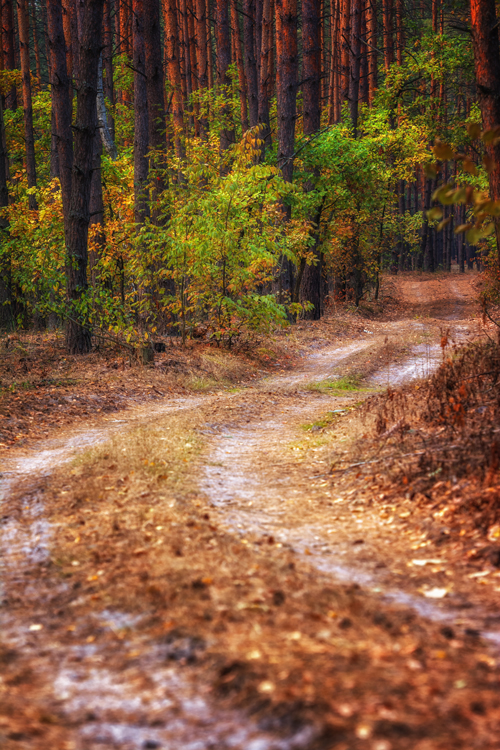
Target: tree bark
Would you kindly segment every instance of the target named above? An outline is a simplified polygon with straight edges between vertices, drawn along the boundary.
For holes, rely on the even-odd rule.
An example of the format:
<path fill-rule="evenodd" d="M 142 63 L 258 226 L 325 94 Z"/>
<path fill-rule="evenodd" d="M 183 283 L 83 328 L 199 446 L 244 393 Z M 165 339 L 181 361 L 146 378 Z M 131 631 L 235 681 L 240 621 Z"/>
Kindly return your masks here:
<path fill-rule="evenodd" d="M 376 0 L 367 0 L 366 10 L 367 16 L 367 40 L 369 45 L 368 58 L 368 71 L 369 105 L 373 106 L 375 93 L 378 85 L 378 52 L 376 51 L 377 45 L 377 7 Z"/>
<path fill-rule="evenodd" d="M 148 214 L 147 194 L 148 166 L 147 156 L 149 148 L 148 132 L 149 128 L 145 55 L 144 24 L 145 20 L 144 7 L 144 0 L 134 0 L 133 11 L 133 57 L 134 79 L 134 219 L 138 225 L 143 224 Z"/>
<path fill-rule="evenodd" d="M 16 67 L 15 52 L 15 30 L 14 25 L 13 0 L 2 0 L 2 39 L 3 67 L 7 70 L 14 70 Z M 6 97 L 6 108 L 14 110 L 17 109 L 17 91 L 14 85 Z"/>
<path fill-rule="evenodd" d="M 115 102 L 113 76 L 113 39 L 111 17 L 111 0 L 105 0 L 104 6 L 103 29 L 103 65 L 104 75 L 103 92 L 104 98 L 108 100 L 113 108 Z M 112 114 L 108 113 L 107 121 L 112 141 L 114 141 L 115 133 L 114 119 Z"/>
<path fill-rule="evenodd" d="M 229 75 L 229 67 L 231 63 L 231 53 L 230 30 L 228 8 L 228 0 L 216 0 L 216 35 L 217 57 L 217 84 L 220 94 L 227 102 L 222 111 L 223 124 L 221 129 L 220 138 L 220 149 L 222 153 L 229 148 L 235 141 L 234 130 L 231 121 L 231 111 L 229 103 L 231 81 Z"/>
<path fill-rule="evenodd" d="M 173 122 L 175 133 L 174 141 L 175 145 L 176 156 L 180 159 L 184 157 L 184 149 L 182 141 L 182 135 L 184 127 L 183 109 L 182 88 L 179 55 L 177 17 L 176 4 L 175 0 L 164 0 L 164 17 L 167 73 L 169 82 L 172 89 L 172 108 Z"/>
<path fill-rule="evenodd" d="M 71 185 L 71 198 L 66 243 L 68 259 L 67 266 L 67 292 L 71 318 L 68 322 L 66 333 L 66 343 L 69 352 L 73 354 L 87 353 L 91 347 L 91 331 L 85 315 L 78 311 L 77 305 L 87 288 L 88 238 L 90 193 L 93 161 L 93 146 L 97 123 L 96 107 L 98 66 L 102 43 L 103 0 L 87 0 L 83 14 L 82 34 L 79 55 L 79 64 L 78 79 L 80 83 L 77 93 L 76 118 L 74 128 L 74 152 Z"/>
<path fill-rule="evenodd" d="M 302 86 L 303 102 L 303 128 L 305 136 L 311 134 L 320 129 L 321 108 L 320 104 L 321 100 L 321 55 L 320 34 L 321 0 L 302 0 L 302 34 L 303 56 L 303 82 Z"/>
<path fill-rule="evenodd" d="M 205 0 L 196 0 L 195 16 L 196 43 L 197 63 L 198 87 L 203 93 L 209 86 L 208 76 L 208 62 L 210 51 L 208 48 L 207 27 L 206 4 Z M 199 120 L 200 126 L 200 134 L 202 138 L 206 138 L 208 130 L 208 120 L 206 116 L 202 115 Z M 205 106 L 203 103 L 203 110 Z"/>
<path fill-rule="evenodd" d="M 384 49 L 384 62 L 386 71 L 388 70 L 394 61 L 394 51 L 393 28 L 393 0 L 383 0 L 383 27 Z"/>
<path fill-rule="evenodd" d="M 67 67 L 66 44 L 63 22 L 63 12 L 61 0 L 47 0 L 47 13 L 49 48 L 51 97 L 55 123 L 55 134 L 57 142 L 58 167 L 61 186 L 64 219 L 66 225 L 69 218 L 73 157 L 73 145 L 71 123 L 71 105 L 69 93 L 69 79 Z M 66 226 L 66 232 L 70 230 Z"/>
<path fill-rule="evenodd" d="M 154 172 L 153 188 L 151 196 L 155 208 L 160 195 L 166 185 L 166 167 L 165 162 L 167 145 L 165 123 L 165 110 L 164 79 L 161 50 L 160 0 L 145 0 L 144 4 L 145 16 L 145 63 L 148 118 L 148 134 L 149 148 L 151 152 L 149 163 L 149 172 L 152 177 Z M 154 208 L 152 216 L 154 223 L 158 223 L 158 211 Z"/>
<path fill-rule="evenodd" d="M 12 307 L 11 272 L 11 262 L 10 251 L 2 248 L 5 240 L 8 239 L 8 221 L 4 218 L 0 216 L 0 329 L 4 329 L 11 330 L 14 326 L 14 321 Z M 5 148 L 5 141 L 2 96 L 0 99 L 0 208 L 6 208 L 9 204 L 9 200 L 6 165 L 7 163 L 7 156 Z"/>
<path fill-rule="evenodd" d="M 342 11 L 341 42 L 342 46 L 341 63 L 341 102 L 348 101 L 349 97 L 351 68 L 350 66 L 351 62 L 351 0 L 342 0 Z"/>
<path fill-rule="evenodd" d="M 244 133 L 249 129 L 247 98 L 247 81 L 243 61 L 238 14 L 236 0 L 231 0 L 231 28 L 235 57 L 238 73 L 239 92 L 240 102 L 240 115 L 242 131 Z M 257 93 L 255 90 L 255 99 L 257 102 Z M 248 89 L 250 92 L 250 85 Z"/>
<path fill-rule="evenodd" d="M 358 120 L 359 98 L 360 73 L 361 53 L 361 44 L 360 44 L 361 30 L 362 0 L 352 0 L 351 16 L 352 30 L 351 53 L 351 62 L 350 95 L 349 93 L 351 121 L 353 126 L 354 134 L 356 137 Z"/>
<path fill-rule="evenodd" d="M 291 182 L 293 178 L 297 85 L 298 69 L 297 24 L 297 0 L 276 0 L 276 24 L 277 63 L 278 79 L 277 91 L 278 105 L 278 164 L 286 182 Z"/>
<path fill-rule="evenodd" d="M 255 31 L 255 16 L 256 4 L 255 0 L 243 0 L 243 25 L 244 43 L 245 71 L 247 84 L 248 96 L 249 119 L 250 127 L 255 127 L 259 122 L 259 83 L 255 50 L 256 46 Z M 269 17 L 269 0 L 264 0 L 264 6 L 267 2 L 267 19 L 264 18 L 265 11 L 263 7 L 262 22 L 263 26 L 262 33 L 262 40 L 264 37 L 264 33 L 268 33 Z M 263 60 L 263 56 L 259 55 L 262 69 L 263 65 L 268 64 L 268 59 Z M 264 54 L 264 49 L 262 49 L 262 55 Z"/>
<path fill-rule="evenodd" d="M 471 0 L 471 23 L 472 27 L 476 84 L 481 111 L 483 130 L 490 130 L 500 125 L 500 60 L 498 27 L 495 0 Z M 496 201 L 500 200 L 500 144 L 487 146 L 487 152 L 494 161 L 494 166 L 489 175 L 490 194 L 492 199 Z M 497 217 L 495 221 L 497 248 L 497 261 L 500 266 L 500 223 Z"/>
<path fill-rule="evenodd" d="M 35 0 L 31 0 L 30 5 L 31 22 L 33 43 L 35 56 L 35 65 L 37 84 L 38 90 L 41 86 L 42 82 L 41 63 L 39 40 L 35 7 Z"/>
<path fill-rule="evenodd" d="M 263 0 L 262 25 L 262 40 L 260 73 L 258 89 L 258 123 L 260 127 L 259 137 L 263 142 L 261 153 L 263 159 L 266 146 L 270 145 L 270 131 L 269 98 L 270 80 L 273 76 L 272 65 L 272 54 L 273 32 L 272 11 L 271 0 Z"/>
<path fill-rule="evenodd" d="M 34 139 L 31 82 L 30 57 L 29 54 L 29 22 L 28 11 L 26 0 L 17 0 L 18 23 L 22 80 L 24 119 L 24 128 L 26 155 L 26 164 L 28 188 L 36 188 L 37 181 L 36 174 L 35 148 Z M 29 206 L 30 210 L 36 210 L 38 206 L 35 194 L 29 194 Z"/>

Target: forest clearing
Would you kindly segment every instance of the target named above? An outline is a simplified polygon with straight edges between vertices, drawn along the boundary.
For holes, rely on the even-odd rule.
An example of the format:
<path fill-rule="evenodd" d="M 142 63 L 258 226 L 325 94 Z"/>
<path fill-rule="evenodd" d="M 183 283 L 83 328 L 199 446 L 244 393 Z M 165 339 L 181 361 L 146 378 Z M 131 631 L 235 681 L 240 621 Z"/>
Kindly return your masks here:
<path fill-rule="evenodd" d="M 277 345 L 283 360 L 269 372 L 201 392 L 178 394 L 90 418 L 83 416 L 48 440 L 3 450 L 2 587 L 2 694 L 0 728 L 4 748 L 231 748 L 497 748 L 499 720 L 498 668 L 500 573 L 500 547 L 493 516 L 498 490 L 497 473 L 484 486 L 472 458 L 473 442 L 462 432 L 467 462 L 457 457 L 440 475 L 407 455 L 441 451 L 451 437 L 445 423 L 422 421 L 422 393 L 451 345 L 488 339 L 475 299 L 478 275 L 405 276 L 390 285 L 398 300 L 389 314 L 342 327 L 338 319 L 304 324 Z M 375 419 L 388 400 L 387 388 L 407 393 L 406 417 L 377 431 Z"/>
<path fill-rule="evenodd" d="M 500 24 L 496 0 L 0 0 L 0 748 L 8 750 L 496 750 L 500 745 Z"/>

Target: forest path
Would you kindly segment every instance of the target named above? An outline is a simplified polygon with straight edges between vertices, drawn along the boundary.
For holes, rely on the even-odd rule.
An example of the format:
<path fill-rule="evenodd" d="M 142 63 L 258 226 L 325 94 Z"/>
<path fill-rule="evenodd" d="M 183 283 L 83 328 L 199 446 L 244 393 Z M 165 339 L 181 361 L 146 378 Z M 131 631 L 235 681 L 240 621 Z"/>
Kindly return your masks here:
<path fill-rule="evenodd" d="M 12 458 L 1 488 L 7 512 L 1 525 L 2 591 L 0 659 L 5 677 L 0 685 L 5 701 L 5 715 L 0 714 L 0 737 L 6 750 L 79 750 L 163 748 L 167 750 L 348 750 L 430 749 L 453 746 L 495 747 L 498 723 L 488 715 L 489 686 L 470 677 L 470 694 L 478 699 L 472 708 L 463 669 L 479 660 L 486 670 L 495 663 L 493 599 L 488 606 L 465 571 L 454 570 L 452 588 L 443 554 L 414 565 L 422 537 L 421 529 L 411 529 L 409 505 L 403 496 L 396 511 L 371 503 L 369 486 L 358 486 L 341 495 L 329 470 L 353 438 L 344 416 L 375 390 L 427 374 L 440 363 L 442 334 L 461 342 L 478 335 L 469 279 L 451 275 L 437 280 L 404 278 L 398 283 L 411 312 L 397 321 L 371 322 L 359 338 L 308 353 L 300 366 L 232 392 L 174 400 L 120 415 L 105 428 L 77 431 L 45 451 Z M 159 509 L 147 490 L 130 501 L 144 508 L 128 542 L 122 499 L 87 510 L 77 493 L 115 482 L 107 473 L 87 490 L 72 487 L 70 475 L 60 495 L 77 498 L 72 511 L 47 512 L 51 497 L 44 498 L 42 478 L 88 445 L 110 440 L 121 446 L 136 427 L 148 431 L 183 414 L 206 443 L 191 470 L 192 494 Z M 85 563 L 86 550 L 66 553 L 59 539 L 74 527 L 66 544 L 79 543 L 87 513 L 93 513 L 93 563 Z M 456 736 L 441 711 L 457 711 L 457 689 L 469 724 L 458 721 Z M 176 502 L 187 515 L 161 537 L 165 515 Z M 426 690 L 438 690 L 442 707 L 429 714 Z M 326 442 L 321 432 L 325 417 L 339 427 Z M 15 509 L 15 484 L 24 478 L 30 480 Z M 185 550 L 166 553 L 173 532 Z M 364 662 L 368 642 L 375 653 L 370 667 Z M 424 592 L 454 590 L 441 600 Z M 422 643 L 436 647 L 425 663 Z M 161 520 L 143 523 L 154 507 Z M 207 520 L 192 521 L 196 506 Z M 400 688 L 412 676 L 408 696 Z M 441 663 L 449 640 L 452 655 Z M 474 633 L 475 643 L 467 643 L 467 632 Z M 480 630 L 491 642 L 476 639 Z M 127 589 L 128 601 L 117 594 Z"/>

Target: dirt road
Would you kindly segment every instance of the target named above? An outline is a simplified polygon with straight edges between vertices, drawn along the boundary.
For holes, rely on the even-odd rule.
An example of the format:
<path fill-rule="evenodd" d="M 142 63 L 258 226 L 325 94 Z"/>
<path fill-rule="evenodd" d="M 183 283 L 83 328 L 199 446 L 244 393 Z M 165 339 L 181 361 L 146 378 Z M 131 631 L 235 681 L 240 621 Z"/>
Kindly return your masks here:
<path fill-rule="evenodd" d="M 106 426 L 68 435 L 44 451 L 10 457 L 3 480 L 1 649 L 0 738 L 4 748 L 97 750 L 102 747 L 135 748 L 276 750 L 369 748 L 373 750 L 498 747 L 499 707 L 497 682 L 500 578 L 476 575 L 432 542 L 427 529 L 413 516 L 412 497 L 405 486 L 398 497 L 373 496 L 377 475 L 332 474 L 331 467 L 343 461 L 359 429 L 351 420 L 359 404 L 375 392 L 427 375 L 441 363 L 443 337 L 460 344 L 480 335 L 470 278 L 447 274 L 438 278 L 406 278 L 398 283 L 405 314 L 388 321 L 370 320 L 359 334 L 343 342 L 328 341 L 327 324 L 308 345 L 300 365 L 236 390 L 170 401 L 119 415 Z M 83 461 L 65 469 L 65 462 L 90 444 L 99 447 Z"/>

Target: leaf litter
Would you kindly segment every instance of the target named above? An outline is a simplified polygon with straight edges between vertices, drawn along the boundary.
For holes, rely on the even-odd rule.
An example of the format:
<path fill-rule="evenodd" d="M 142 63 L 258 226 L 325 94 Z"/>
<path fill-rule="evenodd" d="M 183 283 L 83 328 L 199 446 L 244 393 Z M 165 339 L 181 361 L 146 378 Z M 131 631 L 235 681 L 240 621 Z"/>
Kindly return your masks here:
<path fill-rule="evenodd" d="M 323 429 L 336 435 L 310 435 L 298 458 L 292 444 L 305 439 L 300 425 L 321 419 L 321 414 L 353 403 L 356 396 L 298 393 L 293 388 L 278 392 L 273 384 L 230 397 L 215 396 L 191 410 L 155 417 L 154 426 L 117 430 L 110 441 L 68 468 L 59 469 L 36 490 L 50 525 L 50 538 L 42 541 L 51 554 L 33 559 L 23 553 L 34 544 L 29 491 L 10 494 L 5 512 L 28 536 L 18 553 L 4 559 L 3 628 L 0 730 L 5 748 L 96 748 L 106 744 L 117 747 L 268 748 L 369 748 L 373 750 L 496 747 L 498 732 L 497 656 L 469 623 L 434 621 L 423 618 L 410 606 L 391 604 L 368 585 L 352 583 L 357 570 L 373 570 L 393 556 L 392 582 L 406 589 L 409 560 L 415 559 L 405 535 L 425 544 L 408 499 L 393 497 L 383 476 L 372 476 L 373 484 L 348 472 L 339 483 L 329 474 L 334 452 L 347 458 L 352 447 L 354 411 L 350 410 Z M 266 508 L 261 497 L 231 495 L 207 496 L 206 468 L 241 473 L 240 486 L 258 474 L 268 494 Z M 232 433 L 231 445 L 249 444 L 253 460 L 235 465 L 212 452 L 219 449 L 218 431 Z M 352 581 L 343 583 L 317 563 L 333 557 L 346 558 Z M 268 432 L 260 445 L 250 443 L 251 430 Z M 446 564 L 432 554 L 423 569 Z M 298 542 L 304 538 L 311 555 L 302 555 Z M 279 430 L 270 429 L 281 410 Z M 372 537 L 381 535 L 380 552 Z"/>

